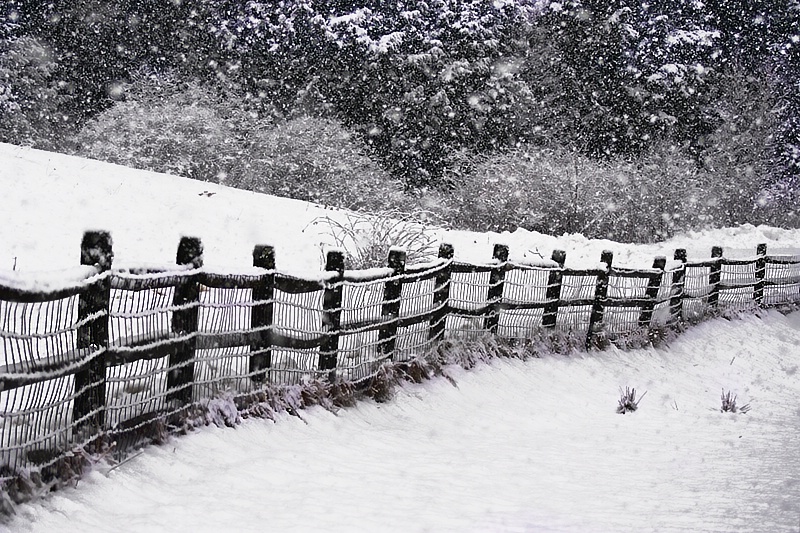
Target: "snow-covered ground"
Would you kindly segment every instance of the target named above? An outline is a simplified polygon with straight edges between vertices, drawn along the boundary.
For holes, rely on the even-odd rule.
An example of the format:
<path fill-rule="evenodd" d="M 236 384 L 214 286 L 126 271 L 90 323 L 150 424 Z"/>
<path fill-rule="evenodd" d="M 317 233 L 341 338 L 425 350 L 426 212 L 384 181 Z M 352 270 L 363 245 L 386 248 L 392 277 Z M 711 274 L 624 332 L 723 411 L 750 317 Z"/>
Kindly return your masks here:
<path fill-rule="evenodd" d="M 555 356 L 529 361 L 496 361 L 467 372 L 450 368 L 458 387 L 443 379 L 401 389 L 390 404 L 367 403 L 333 414 L 317 408 L 302 413 L 303 420 L 285 415 L 277 423 L 250 419 L 235 429 L 205 428 L 144 453 L 112 471 L 101 467 L 72 488 L 20 507 L 14 521 L 3 526 L 12 531 L 552 531 L 583 532 L 654 531 L 800 531 L 800 314 L 704 322 L 664 348 Z M 206 243 L 206 263 L 239 269 L 250 264 L 253 244 L 274 244 L 282 271 L 319 269 L 324 231 L 310 223 L 316 216 L 342 213 L 297 202 L 65 156 L 0 144 L 0 269 L 34 271 L 76 266 L 82 231 L 93 227 L 112 231 L 117 260 L 123 263 L 171 263 L 180 234 L 197 235 Z M 766 242 L 771 250 L 800 247 L 800 231 L 744 227 L 679 236 L 664 244 L 638 246 L 586 239 L 579 235 L 553 237 L 522 231 L 504 235 L 451 232 L 442 237 L 456 245 L 457 257 L 486 261 L 495 242 L 508 243 L 514 258 L 548 257 L 554 247 L 567 250 L 568 265 L 596 262 L 602 249 L 614 250 L 616 265 L 650 266 L 654 255 L 671 255 L 673 248 L 688 247 L 690 259 L 708 256 L 714 243 L 732 248 L 737 255 L 751 255 L 757 242 Z M 636 413 L 622 415 L 614 413 L 621 386 L 647 392 Z M 745 415 L 719 412 L 721 389 L 730 390 L 753 409 Z"/>
<path fill-rule="evenodd" d="M 719 320 L 693 328 L 668 348 L 549 357 L 525 362 L 500 360 L 468 372 L 453 370 L 458 387 L 443 379 L 403 388 L 390 404 L 367 402 L 334 415 L 320 408 L 302 412 L 303 420 L 286 415 L 276 421 L 250 420 L 235 429 L 207 428 L 154 448 L 111 472 L 95 471 L 74 489 L 63 490 L 38 503 L 23 506 L 9 529 L 17 531 L 329 531 L 610 532 L 797 532 L 800 519 L 800 313 L 786 317 L 774 312 L 762 319 Z M 637 412 L 621 415 L 614 413 L 621 386 L 647 391 Z M 719 412 L 721 388 L 737 392 L 739 403 L 751 403 L 752 410 L 744 415 Z"/>

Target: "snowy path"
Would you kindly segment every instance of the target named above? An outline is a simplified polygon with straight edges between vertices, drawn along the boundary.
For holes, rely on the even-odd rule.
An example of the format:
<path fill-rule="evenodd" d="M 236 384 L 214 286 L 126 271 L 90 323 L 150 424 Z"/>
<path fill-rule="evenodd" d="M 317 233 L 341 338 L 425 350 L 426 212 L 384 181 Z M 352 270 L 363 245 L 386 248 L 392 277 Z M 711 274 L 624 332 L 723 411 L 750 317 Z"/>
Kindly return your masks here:
<path fill-rule="evenodd" d="M 207 428 L 147 451 L 106 476 L 99 472 L 40 503 L 24 506 L 10 527 L 17 531 L 524 531 L 606 532 L 643 531 L 797 532 L 800 523 L 800 312 L 786 317 L 772 311 L 765 319 L 717 320 L 691 329 L 668 349 L 551 357 L 527 362 L 499 361 L 468 372 L 456 371 L 457 389 L 443 379 L 405 388 L 388 404 L 365 403 L 334 415 L 318 408 L 302 413 L 307 423 L 286 415 L 276 423 L 250 419 L 236 429 Z M 621 416 L 614 413 L 620 385 L 648 391 L 636 413 Z M 739 394 L 739 404 L 750 402 L 753 410 L 746 415 L 719 413 L 721 387 Z"/>

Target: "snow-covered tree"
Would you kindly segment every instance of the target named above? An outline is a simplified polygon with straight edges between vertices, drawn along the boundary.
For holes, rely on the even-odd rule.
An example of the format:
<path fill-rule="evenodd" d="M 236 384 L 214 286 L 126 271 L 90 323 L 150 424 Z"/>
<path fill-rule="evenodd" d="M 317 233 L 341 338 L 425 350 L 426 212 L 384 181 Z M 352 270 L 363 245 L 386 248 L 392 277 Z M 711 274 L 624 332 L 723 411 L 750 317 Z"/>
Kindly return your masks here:
<path fill-rule="evenodd" d="M 0 141 L 42 147 L 50 147 L 58 128 L 63 122 L 63 114 L 59 108 L 64 99 L 59 93 L 57 83 L 53 76 L 56 66 L 52 51 L 36 38 L 24 36 L 0 40 L 0 122 Z"/>
<path fill-rule="evenodd" d="M 515 76 L 520 50 L 524 50 L 524 24 L 536 9 L 524 2 L 500 2 L 436 0 L 424 3 L 410 2 L 325 2 L 301 0 L 282 2 L 247 2 L 238 18 L 219 24 L 219 35 L 229 48 L 241 52 L 243 71 L 255 93 L 279 103 L 286 111 L 310 105 L 319 111 L 333 113 L 360 130 L 392 170 L 412 185 L 430 183 L 441 175 L 446 154 L 466 145 L 481 150 L 515 143 L 525 125 L 518 117 L 530 92 Z"/>

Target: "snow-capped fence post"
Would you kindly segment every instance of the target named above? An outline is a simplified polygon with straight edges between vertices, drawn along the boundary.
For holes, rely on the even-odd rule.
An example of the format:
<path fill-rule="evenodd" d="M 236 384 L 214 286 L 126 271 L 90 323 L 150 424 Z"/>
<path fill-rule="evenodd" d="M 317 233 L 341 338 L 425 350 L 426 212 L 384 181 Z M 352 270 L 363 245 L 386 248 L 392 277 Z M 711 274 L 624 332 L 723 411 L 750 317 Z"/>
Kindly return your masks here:
<path fill-rule="evenodd" d="M 491 269 L 489 280 L 489 287 L 487 293 L 487 301 L 489 305 L 489 312 L 485 321 L 485 327 L 491 333 L 496 335 L 498 329 L 505 275 L 509 253 L 509 246 L 501 244 L 495 244 L 493 251 L 493 258 L 496 262 L 496 266 Z"/>
<path fill-rule="evenodd" d="M 546 302 L 543 310 L 542 321 L 542 327 L 552 329 L 556 327 L 558 308 L 561 295 L 561 290 L 563 275 L 563 270 L 565 263 L 566 255 L 566 251 L 562 250 L 554 250 L 551 256 L 552 260 L 558 264 L 557 268 L 550 270 L 546 292 Z"/>
<path fill-rule="evenodd" d="M 78 319 L 81 324 L 77 330 L 76 348 L 92 358 L 74 374 L 75 399 L 73 405 L 73 419 L 77 433 L 83 438 L 93 434 L 97 435 L 103 430 L 105 422 L 106 374 L 106 351 L 109 339 L 109 319 L 108 312 L 110 300 L 110 279 L 107 275 L 95 282 L 80 295 L 78 303 Z M 81 245 L 81 264 L 96 266 L 103 272 L 110 270 L 113 259 L 112 239 L 108 232 L 100 231 L 89 231 L 84 234 Z"/>
<path fill-rule="evenodd" d="M 174 400 L 184 406 L 192 402 L 192 384 L 194 380 L 194 361 L 196 346 L 196 338 L 195 334 L 198 330 L 200 284 L 197 273 L 193 273 L 175 287 L 173 305 L 176 309 L 172 315 L 172 332 L 179 340 L 169 358 L 169 370 L 167 377 L 168 402 Z M 175 263 L 197 269 L 203 267 L 203 247 L 199 238 L 191 237 L 182 237 L 179 243 Z"/>
<path fill-rule="evenodd" d="M 326 256 L 326 271 L 335 273 L 335 276 L 328 280 L 324 293 L 323 302 L 323 324 L 326 329 L 326 335 L 320 347 L 318 370 L 332 370 L 336 368 L 339 345 L 339 337 L 341 326 L 341 313 L 343 289 L 344 263 L 344 253 L 340 250 L 330 250 Z"/>
<path fill-rule="evenodd" d="M 251 326 L 254 331 L 260 331 L 259 339 L 250 345 L 251 354 L 249 361 L 249 371 L 251 375 L 251 380 L 255 382 L 263 382 L 267 380 L 268 371 L 272 364 L 271 339 L 274 314 L 275 256 L 275 251 L 272 246 L 262 245 L 256 245 L 253 251 L 253 266 L 264 269 L 268 271 L 252 290 L 253 305 L 251 315 Z"/>
<path fill-rule="evenodd" d="M 393 248 L 389 251 L 387 263 L 388 267 L 392 269 L 392 277 L 385 282 L 382 309 L 382 322 L 379 332 L 379 340 L 382 354 L 392 358 L 395 350 L 402 291 L 403 278 L 406 262 L 406 251 L 398 248 Z"/>
<path fill-rule="evenodd" d="M 764 283 L 766 268 L 767 243 L 761 243 L 757 245 L 756 253 L 758 257 L 755 264 L 755 274 L 756 282 L 754 287 L 753 296 L 755 302 L 759 307 L 763 307 Z"/>
<path fill-rule="evenodd" d="M 674 253 L 674 260 L 682 262 L 682 266 L 674 270 L 672 274 L 670 297 L 670 308 L 671 322 L 674 326 L 682 320 L 682 312 L 686 269 L 685 264 L 687 261 L 687 253 L 686 249 L 676 249 Z"/>
<path fill-rule="evenodd" d="M 719 246 L 712 246 L 712 261 L 709 273 L 709 282 L 710 290 L 708 294 L 708 305 L 712 312 L 715 312 L 719 306 L 719 288 L 721 276 L 722 259 L 723 253 L 723 248 Z"/>
<path fill-rule="evenodd" d="M 440 270 L 436 276 L 433 298 L 433 307 L 435 310 L 430 320 L 429 333 L 429 340 L 443 340 L 444 336 L 449 302 L 451 270 L 450 264 Z M 443 243 L 439 246 L 438 258 L 451 262 L 454 256 L 454 248 L 451 244 Z"/>
<path fill-rule="evenodd" d="M 652 320 L 655 305 L 662 282 L 664 273 L 664 269 L 666 265 L 666 257 L 659 256 L 654 259 L 653 265 L 653 269 L 657 269 L 659 272 L 650 274 L 647 287 L 645 293 L 646 302 L 642 305 L 638 322 L 639 328 L 652 328 Z"/>
<path fill-rule="evenodd" d="M 601 262 L 605 264 L 605 268 L 601 269 L 597 276 L 594 299 L 591 312 L 589 325 L 587 334 L 586 345 L 587 351 L 594 344 L 600 346 L 604 346 L 604 340 L 600 337 L 603 327 L 603 320 L 608 288 L 609 276 L 613 260 L 613 252 L 608 250 L 604 250 L 601 255 Z"/>

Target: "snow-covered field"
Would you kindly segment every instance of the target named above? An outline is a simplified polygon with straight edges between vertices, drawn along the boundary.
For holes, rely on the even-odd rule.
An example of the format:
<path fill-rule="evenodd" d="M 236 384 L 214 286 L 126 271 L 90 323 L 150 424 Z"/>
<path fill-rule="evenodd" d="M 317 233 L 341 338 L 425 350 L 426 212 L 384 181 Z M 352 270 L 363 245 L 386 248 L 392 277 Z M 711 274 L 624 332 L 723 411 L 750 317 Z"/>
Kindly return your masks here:
<path fill-rule="evenodd" d="M 770 312 L 763 317 L 713 321 L 695 327 L 665 348 L 556 356 L 525 362 L 500 360 L 468 372 L 451 368 L 457 387 L 442 379 L 403 388 L 390 404 L 364 403 L 335 415 L 318 408 L 302 413 L 303 420 L 285 415 L 275 423 L 251 419 L 235 429 L 206 428 L 154 448 L 113 470 L 101 467 L 72 488 L 19 508 L 9 531 L 601 531 L 800 531 L 800 315 Z M 38 271 L 71 267 L 78 263 L 80 238 L 86 228 L 111 230 L 120 263 L 169 263 L 182 233 L 201 237 L 206 245 L 206 264 L 235 269 L 249 266 L 253 244 L 274 244 L 280 270 L 319 270 L 324 229 L 309 223 L 318 216 L 343 214 L 297 202 L 65 156 L 0 144 L 0 270 Z M 800 247 L 800 231 L 743 227 L 680 236 L 659 245 L 637 246 L 587 239 L 579 235 L 555 237 L 522 231 L 504 235 L 449 232 L 442 238 L 455 244 L 457 257 L 486 262 L 496 241 L 510 244 L 512 258 L 548 257 L 553 248 L 567 249 L 568 266 L 596 262 L 602 249 L 615 251 L 615 265 L 650 266 L 655 255 L 671 255 L 674 248 L 688 247 L 690 259 L 710 256 L 711 245 L 720 244 L 738 255 L 752 255 L 756 243 L 766 242 L 771 250 Z M 635 414 L 614 413 L 621 386 L 648 392 Z M 753 409 L 745 415 L 719 412 L 721 389 L 730 390 Z"/>

